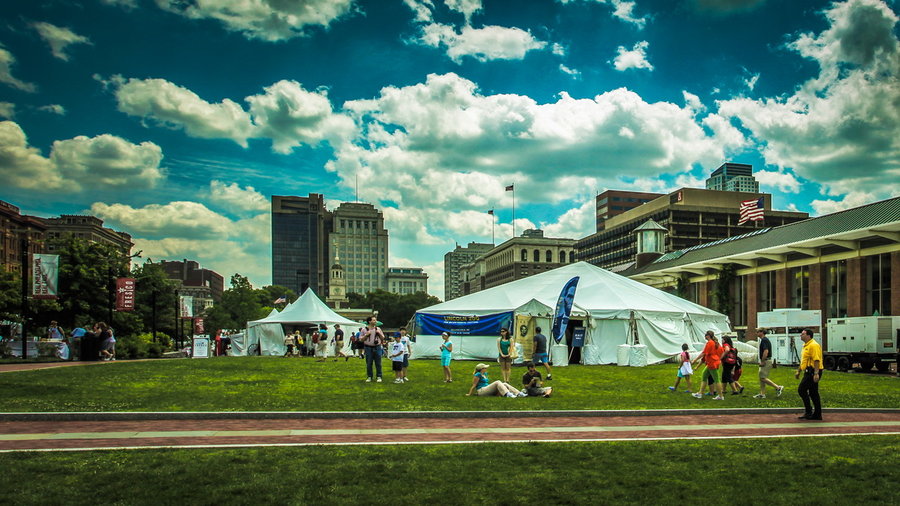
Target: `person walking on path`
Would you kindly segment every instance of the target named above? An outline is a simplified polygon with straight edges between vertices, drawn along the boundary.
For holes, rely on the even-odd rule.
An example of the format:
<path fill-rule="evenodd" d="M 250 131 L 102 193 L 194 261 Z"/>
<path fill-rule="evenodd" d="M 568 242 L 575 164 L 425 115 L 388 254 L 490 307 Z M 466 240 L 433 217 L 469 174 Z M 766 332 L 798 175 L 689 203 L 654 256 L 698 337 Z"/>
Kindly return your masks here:
<path fill-rule="evenodd" d="M 509 383 L 511 374 L 512 356 L 514 349 L 514 344 L 507 328 L 500 328 L 500 336 L 497 341 L 498 357 L 498 362 L 500 366 L 502 381 L 505 383 Z"/>
<path fill-rule="evenodd" d="M 780 397 L 784 389 L 784 385 L 778 385 L 768 377 L 774 364 L 772 357 L 772 346 L 765 329 L 757 327 L 756 331 L 759 347 L 759 375 L 760 389 L 759 394 L 752 396 L 757 399 L 762 399 L 766 398 L 766 385 L 770 386 L 776 389 L 776 396 Z"/>
<path fill-rule="evenodd" d="M 551 368 L 549 361 L 549 357 L 547 343 L 547 338 L 541 332 L 541 328 L 536 326 L 533 342 L 533 362 L 536 364 L 543 364 L 544 367 L 547 373 L 547 379 L 548 381 L 552 379 Z"/>
<path fill-rule="evenodd" d="M 734 376 L 734 372 L 737 370 L 739 359 L 738 352 L 730 336 L 724 335 L 722 338 L 723 343 L 722 368 L 722 381 L 723 385 L 728 385 L 732 391 L 732 395 L 738 395 L 743 393 L 744 388 L 737 380 Z"/>
<path fill-rule="evenodd" d="M 336 362 L 339 356 L 345 358 L 345 362 L 349 360 L 349 356 L 345 354 L 343 350 L 344 342 L 344 331 L 341 329 L 339 324 L 335 324 L 334 326 L 335 332 L 334 343 L 335 357 L 334 361 Z"/>
<path fill-rule="evenodd" d="M 687 385 L 686 393 L 692 393 L 691 377 L 693 374 L 693 368 L 692 370 L 690 355 L 688 351 L 689 347 L 686 343 L 682 345 L 682 351 L 679 356 L 680 356 L 681 364 L 678 370 L 676 380 L 673 386 L 668 387 L 671 392 L 676 392 L 680 382 L 684 378 Z"/>
<path fill-rule="evenodd" d="M 694 362 L 704 362 L 707 369 L 706 374 L 713 379 L 716 393 L 714 400 L 724 400 L 720 373 L 721 357 L 723 349 L 719 344 L 714 332 L 710 330 L 706 332 L 706 337 L 707 341 L 703 350 Z M 692 395 L 697 398 L 702 398 L 702 385 L 701 391 Z M 710 388 L 712 391 L 712 384 Z"/>
<path fill-rule="evenodd" d="M 803 377 L 798 388 L 798 392 L 804 404 L 805 412 L 799 419 L 814 420 L 822 420 L 822 413 L 820 396 L 818 391 L 822 373 L 823 356 L 821 346 L 813 338 L 813 332 L 809 329 L 804 329 L 801 333 L 800 337 L 804 344 L 802 352 L 800 365 L 795 374 L 795 378 L 799 378 L 802 373 Z"/>
<path fill-rule="evenodd" d="M 399 330 L 399 334 L 403 343 L 405 348 L 405 352 L 403 357 L 402 374 L 401 376 L 404 382 L 408 382 L 409 380 L 407 374 L 412 347 L 411 346 L 412 342 L 408 336 L 406 327 L 401 327 Z"/>
<path fill-rule="evenodd" d="M 478 396 L 493 396 L 518 397 L 526 397 L 525 392 L 520 391 L 508 384 L 498 380 L 491 383 L 487 373 L 488 364 L 480 363 L 476 365 L 473 377 L 473 381 L 468 393 L 464 394 L 469 397 L 474 393 Z"/>
<path fill-rule="evenodd" d="M 367 326 L 363 330 L 362 338 L 366 362 L 366 369 L 367 375 L 366 382 L 372 382 L 373 378 L 377 382 L 382 382 L 382 362 L 383 346 L 385 342 L 385 337 L 383 332 L 377 325 L 377 319 L 374 315 L 367 318 Z M 375 376 L 373 376 L 373 364 L 375 368 Z"/>
<path fill-rule="evenodd" d="M 316 347 L 316 353 L 318 356 L 317 362 L 325 362 L 327 358 L 327 350 L 329 342 L 327 326 L 324 323 L 319 325 L 318 334 L 318 339 Z"/>
<path fill-rule="evenodd" d="M 453 343 L 450 340 L 450 334 L 447 332 L 442 332 L 441 336 L 443 340 L 443 342 L 440 347 L 441 355 L 441 361 L 444 377 L 444 382 L 452 382 L 452 372 L 450 366 L 452 358 Z"/>

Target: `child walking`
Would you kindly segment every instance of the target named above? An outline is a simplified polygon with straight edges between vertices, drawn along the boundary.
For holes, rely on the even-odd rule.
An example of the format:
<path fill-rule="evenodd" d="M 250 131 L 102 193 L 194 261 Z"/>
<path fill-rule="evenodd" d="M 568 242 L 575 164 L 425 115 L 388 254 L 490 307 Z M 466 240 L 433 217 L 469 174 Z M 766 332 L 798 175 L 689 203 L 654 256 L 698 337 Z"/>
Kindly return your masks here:
<path fill-rule="evenodd" d="M 682 378 L 684 378 L 687 384 L 688 389 L 685 391 L 690 394 L 692 391 L 691 377 L 693 373 L 690 356 L 688 352 L 688 344 L 682 344 L 682 351 L 680 354 L 681 364 L 678 370 L 677 377 L 674 385 L 667 388 L 674 393 L 677 389 Z"/>
<path fill-rule="evenodd" d="M 450 339 L 450 334 L 447 332 L 442 332 L 441 336 L 443 340 L 443 342 L 440 347 L 441 355 L 441 363 L 443 370 L 444 378 L 444 382 L 452 382 L 452 375 L 450 367 L 452 356 L 453 345 Z"/>
<path fill-rule="evenodd" d="M 392 363 L 392 369 L 395 374 L 395 378 L 394 383 L 404 383 L 403 376 L 403 368 L 404 356 L 406 352 L 406 344 L 401 339 L 400 333 L 399 332 L 394 335 L 394 340 L 391 344 L 390 351 L 390 356 Z"/>

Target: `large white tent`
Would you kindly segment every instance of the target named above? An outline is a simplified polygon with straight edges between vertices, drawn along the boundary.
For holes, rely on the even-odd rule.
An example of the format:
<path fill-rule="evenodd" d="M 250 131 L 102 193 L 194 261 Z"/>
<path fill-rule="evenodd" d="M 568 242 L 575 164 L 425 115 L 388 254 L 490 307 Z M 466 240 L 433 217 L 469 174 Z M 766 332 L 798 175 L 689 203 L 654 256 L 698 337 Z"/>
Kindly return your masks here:
<path fill-rule="evenodd" d="M 283 355 L 286 350 L 284 343 L 284 324 L 302 325 L 314 325 L 325 324 L 331 329 L 336 323 L 352 330 L 361 325 L 357 322 L 340 316 L 321 301 L 312 289 L 307 289 L 297 300 L 287 306 L 280 312 L 274 310 L 266 317 L 262 319 L 248 322 L 245 334 L 246 340 L 242 350 L 234 353 L 236 355 L 246 355 L 248 350 L 254 344 L 258 344 L 261 355 Z"/>
<path fill-rule="evenodd" d="M 442 325 L 454 335 L 454 358 L 471 359 L 493 359 L 497 357 L 496 334 L 477 335 L 479 320 L 494 317 L 503 320 L 504 326 L 516 323 L 513 333 L 518 333 L 519 323 L 529 318 L 532 328 L 539 325 L 549 340 L 552 317 L 560 292 L 567 281 L 576 276 L 580 277 L 573 305 L 572 320 L 581 320 L 585 330 L 585 347 L 581 358 L 586 365 L 617 362 L 617 348 L 623 344 L 641 344 L 646 346 L 648 364 L 662 361 L 680 352 L 682 344 L 703 345 L 705 330 L 712 330 L 719 334 L 731 330 L 727 316 L 668 293 L 584 262 L 579 262 L 422 309 L 416 313 L 417 342 L 415 350 L 418 358 L 438 357 L 441 340 L 436 329 Z M 553 363 L 566 363 L 567 350 L 566 346 L 552 346 Z"/>

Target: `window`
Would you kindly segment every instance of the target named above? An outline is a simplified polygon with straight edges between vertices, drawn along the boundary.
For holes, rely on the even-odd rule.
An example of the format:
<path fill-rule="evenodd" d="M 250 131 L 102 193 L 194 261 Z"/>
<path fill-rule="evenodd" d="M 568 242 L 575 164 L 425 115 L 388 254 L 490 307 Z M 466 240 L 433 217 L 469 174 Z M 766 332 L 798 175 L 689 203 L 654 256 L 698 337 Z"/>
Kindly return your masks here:
<path fill-rule="evenodd" d="M 891 315 L 891 270 L 890 253 L 885 253 L 867 258 L 866 289 L 866 315 L 873 315 L 876 311 L 881 315 Z"/>
<path fill-rule="evenodd" d="M 809 309 L 809 266 L 793 268 L 789 271 L 791 290 L 791 307 L 802 309 Z"/>
<path fill-rule="evenodd" d="M 776 298 L 776 276 L 774 271 L 770 271 L 759 274 L 758 282 L 759 290 L 759 311 L 764 312 L 775 310 Z"/>
<path fill-rule="evenodd" d="M 548 263 L 552 263 L 553 259 L 552 251 L 551 250 L 547 250 L 545 254 L 545 261 Z"/>
<path fill-rule="evenodd" d="M 574 263 L 575 261 L 575 256 L 574 251 L 570 251 L 569 254 L 569 263 Z"/>
<path fill-rule="evenodd" d="M 533 262 L 537 263 L 538 262 L 540 261 L 540 254 L 539 250 L 535 249 L 533 252 Z"/>
<path fill-rule="evenodd" d="M 559 254 L 559 263 L 561 264 L 566 263 L 566 254 L 564 251 L 560 251 Z"/>
<path fill-rule="evenodd" d="M 747 322 L 746 286 L 746 276 L 737 276 L 731 287 L 731 294 L 734 304 L 731 317 L 732 317 L 732 325 L 737 326 L 744 326 Z"/>
<path fill-rule="evenodd" d="M 827 318 L 837 318 L 844 317 L 847 313 L 846 260 L 841 261 L 833 262 L 826 264 L 826 304 L 825 313 Z"/>

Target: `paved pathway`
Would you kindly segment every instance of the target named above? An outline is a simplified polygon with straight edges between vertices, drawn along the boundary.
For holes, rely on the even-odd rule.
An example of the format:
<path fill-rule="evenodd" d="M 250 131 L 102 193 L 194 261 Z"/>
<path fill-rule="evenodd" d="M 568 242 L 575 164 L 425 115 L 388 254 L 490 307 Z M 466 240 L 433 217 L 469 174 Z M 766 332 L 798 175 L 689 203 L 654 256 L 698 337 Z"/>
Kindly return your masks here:
<path fill-rule="evenodd" d="M 58 420 L 0 420 L 0 452 L 30 450 L 72 450 L 130 448 L 287 446 L 334 444 L 387 444 L 501 442 L 656 440 L 702 438 L 820 436 L 863 434 L 900 434 L 900 412 L 827 412 L 824 421 L 798 421 L 796 412 L 764 413 L 748 410 L 738 414 L 695 413 L 691 414 L 618 414 L 614 416 L 564 416 L 494 417 L 488 412 L 479 417 L 430 416 L 393 418 L 388 413 L 379 418 L 356 418 L 351 414 L 335 417 L 235 419 L 233 414 L 219 419 L 65 420 L 62 414 Z"/>

